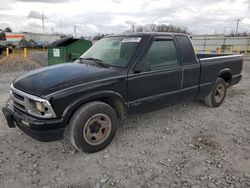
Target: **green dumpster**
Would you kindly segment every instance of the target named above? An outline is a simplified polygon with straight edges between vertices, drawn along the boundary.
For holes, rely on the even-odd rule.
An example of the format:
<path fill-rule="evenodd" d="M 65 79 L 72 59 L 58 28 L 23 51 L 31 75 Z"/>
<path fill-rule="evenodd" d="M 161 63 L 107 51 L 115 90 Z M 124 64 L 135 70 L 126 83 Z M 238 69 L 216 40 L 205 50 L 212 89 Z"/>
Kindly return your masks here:
<path fill-rule="evenodd" d="M 88 40 L 82 39 L 66 38 L 53 42 L 48 48 L 48 65 L 60 64 L 61 63 L 72 62 L 79 57 L 92 46 L 92 42 Z"/>

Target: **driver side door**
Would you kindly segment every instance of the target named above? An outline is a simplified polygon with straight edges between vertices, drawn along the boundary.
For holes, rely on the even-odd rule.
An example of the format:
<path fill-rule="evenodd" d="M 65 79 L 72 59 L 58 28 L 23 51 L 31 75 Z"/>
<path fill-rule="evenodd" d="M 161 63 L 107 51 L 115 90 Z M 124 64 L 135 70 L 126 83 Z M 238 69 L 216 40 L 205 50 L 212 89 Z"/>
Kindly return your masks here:
<path fill-rule="evenodd" d="M 180 99 L 182 80 L 182 68 L 180 64 L 175 43 L 172 37 L 156 37 L 153 41 L 146 54 L 142 59 L 141 63 L 145 62 L 150 64 L 150 70 L 139 71 L 135 70 L 129 72 L 128 77 L 128 105 L 131 112 L 142 111 L 148 111 L 156 109 L 176 102 Z"/>

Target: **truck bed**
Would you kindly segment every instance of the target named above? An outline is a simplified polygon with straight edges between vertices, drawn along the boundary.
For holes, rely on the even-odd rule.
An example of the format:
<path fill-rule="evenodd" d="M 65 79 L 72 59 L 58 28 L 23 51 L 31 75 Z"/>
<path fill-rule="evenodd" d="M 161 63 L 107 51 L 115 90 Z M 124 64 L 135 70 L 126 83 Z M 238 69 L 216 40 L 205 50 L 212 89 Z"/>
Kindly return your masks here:
<path fill-rule="evenodd" d="M 243 55 L 227 54 L 196 54 L 201 64 L 200 76 L 199 95 L 201 98 L 207 95 L 212 88 L 215 80 L 214 79 L 221 75 L 225 72 L 230 72 L 230 74 L 225 74 L 225 79 L 228 80 L 229 85 L 227 86 L 231 86 L 237 83 L 238 83 L 241 78 L 241 74 L 243 59 Z"/>

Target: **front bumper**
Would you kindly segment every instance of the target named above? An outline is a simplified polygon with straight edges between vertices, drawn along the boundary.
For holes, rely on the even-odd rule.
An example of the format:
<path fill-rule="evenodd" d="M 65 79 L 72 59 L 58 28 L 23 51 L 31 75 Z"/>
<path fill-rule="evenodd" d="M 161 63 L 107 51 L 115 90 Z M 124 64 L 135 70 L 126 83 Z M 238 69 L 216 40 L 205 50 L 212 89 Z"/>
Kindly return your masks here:
<path fill-rule="evenodd" d="M 17 127 L 25 133 L 31 137 L 39 141 L 46 142 L 54 141 L 63 139 L 64 135 L 65 125 L 63 121 L 63 119 L 37 119 L 20 112 L 16 112 L 8 107 L 7 105 L 6 107 L 2 108 L 3 113 L 7 121 L 7 123 L 10 128 Z"/>

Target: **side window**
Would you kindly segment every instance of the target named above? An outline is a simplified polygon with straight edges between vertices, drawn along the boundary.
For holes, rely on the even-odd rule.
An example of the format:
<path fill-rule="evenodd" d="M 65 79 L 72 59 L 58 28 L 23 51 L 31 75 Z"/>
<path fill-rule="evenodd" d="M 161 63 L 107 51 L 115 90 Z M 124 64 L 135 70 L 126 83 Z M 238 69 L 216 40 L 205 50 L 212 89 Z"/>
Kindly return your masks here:
<path fill-rule="evenodd" d="M 146 61 L 150 63 L 152 67 L 165 66 L 170 66 L 178 64 L 178 61 L 176 49 L 175 45 L 172 39 L 156 39 L 151 46 L 146 56 Z"/>
<path fill-rule="evenodd" d="M 181 35 L 177 35 L 176 38 L 179 45 L 180 50 L 181 54 L 181 58 L 182 62 L 184 65 L 187 64 L 191 64 L 196 63 L 196 59 L 193 47 L 190 40 L 187 36 Z"/>

